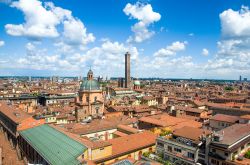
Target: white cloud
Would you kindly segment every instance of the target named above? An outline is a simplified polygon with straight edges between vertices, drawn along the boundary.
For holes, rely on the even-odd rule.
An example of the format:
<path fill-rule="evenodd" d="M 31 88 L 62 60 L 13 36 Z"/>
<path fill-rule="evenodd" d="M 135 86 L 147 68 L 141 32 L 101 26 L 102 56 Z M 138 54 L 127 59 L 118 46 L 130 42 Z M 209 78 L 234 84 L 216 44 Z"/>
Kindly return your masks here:
<path fill-rule="evenodd" d="M 64 30 L 63 35 L 65 38 L 65 43 L 67 43 L 71 45 L 81 45 L 83 46 L 91 42 L 94 42 L 95 40 L 95 38 L 93 34 L 91 33 L 87 34 L 87 30 L 84 25 L 80 20 L 76 19 L 72 19 L 64 21 L 63 26 L 64 24 Z"/>
<path fill-rule="evenodd" d="M 233 72 L 245 72 L 249 71 L 250 67 L 250 61 L 249 63 L 250 53 L 250 38 L 247 38 L 243 39 L 235 39 L 223 40 L 217 43 L 218 47 L 218 51 L 214 59 L 208 62 L 207 68 L 216 69 L 225 69 L 229 70 Z"/>
<path fill-rule="evenodd" d="M 57 31 L 56 27 L 60 22 L 60 21 L 52 11 L 48 10 L 42 6 L 42 2 L 41 2 L 37 0 L 18 0 L 20 1 L 16 1 L 12 2 L 11 7 L 14 7 L 20 10 L 24 13 L 25 17 L 25 23 L 17 25 L 12 24 L 8 24 L 4 26 L 8 34 L 15 36 L 23 36 L 39 38 L 40 37 L 56 37 L 59 35 Z"/>
<path fill-rule="evenodd" d="M 63 74 L 67 71 L 73 71 L 70 73 L 81 74 L 91 65 L 96 75 L 101 74 L 113 76 L 119 76 L 124 75 L 124 53 L 128 51 L 131 53 L 132 71 L 132 75 L 137 73 L 138 77 L 182 77 L 189 78 L 193 77 L 216 78 L 233 78 L 239 75 L 249 75 L 250 65 L 250 38 L 248 30 L 248 15 L 249 11 L 247 7 L 243 7 L 239 11 L 235 11 L 228 9 L 220 14 L 222 33 L 223 35 L 222 40 L 217 43 L 218 51 L 213 58 L 201 64 L 195 63 L 192 56 L 174 56 L 179 52 L 185 50 L 188 43 L 177 41 L 172 43 L 164 48 L 160 49 L 153 54 L 148 56 L 145 51 L 139 50 L 133 46 L 118 42 L 113 42 L 109 39 L 105 38 L 101 39 L 101 44 L 90 49 L 84 46 L 89 43 L 95 41 L 95 37 L 92 33 L 88 33 L 85 25 L 79 19 L 72 16 L 72 12 L 55 6 L 51 3 L 39 3 L 45 13 L 51 13 L 55 21 L 49 21 L 50 23 L 43 21 L 44 18 L 38 18 L 34 13 L 39 12 L 39 5 L 37 7 L 38 11 L 22 6 L 25 0 L 21 0 L 17 2 L 20 6 L 16 7 L 25 13 L 25 22 L 7 30 L 12 30 L 13 34 L 36 38 L 49 37 L 53 37 L 53 35 L 43 36 L 43 31 L 33 35 L 30 30 L 34 26 L 47 31 L 50 25 L 55 28 L 55 32 L 59 35 L 54 44 L 61 51 L 55 50 L 51 52 L 41 47 L 43 43 L 39 44 L 31 42 L 26 45 L 26 55 L 18 59 L 6 60 L 0 60 L 1 66 L 27 69 L 56 71 Z M 150 25 L 160 20 L 160 14 L 154 12 L 151 5 L 128 4 L 124 9 L 125 14 L 139 21 L 131 28 L 136 34 L 129 37 L 129 41 L 141 42 L 151 37 L 155 33 L 149 29 Z M 210 53 L 205 47 L 202 51 L 203 56 Z M 42 19 L 41 24 L 36 23 L 36 19 Z M 36 0 L 27 0 L 27 2 L 41 2 Z M 242 23 L 242 28 L 237 25 Z M 82 50 L 75 50 L 76 47 Z M 62 28 L 57 28 L 60 24 Z M 29 12 L 33 14 L 30 17 Z M 147 11 L 144 7 L 147 6 Z M 190 36 L 194 35 L 191 32 Z"/>
<path fill-rule="evenodd" d="M 190 56 L 182 56 L 177 58 L 173 56 L 169 57 L 170 58 L 152 57 L 148 57 L 146 56 L 142 58 L 141 57 L 138 64 L 137 65 L 136 71 L 140 73 L 140 77 L 155 77 L 176 78 L 181 78 L 179 77 L 186 78 L 197 77 L 197 75 L 201 75 L 202 70 L 200 66 L 199 66 L 193 62 L 193 58 Z"/>
<path fill-rule="evenodd" d="M 244 74 L 249 75 L 250 65 L 249 58 L 250 60 L 250 12 L 248 7 L 242 6 L 239 11 L 235 11 L 231 9 L 226 10 L 220 14 L 222 36 L 223 34 L 224 38 L 217 43 L 218 50 L 217 53 L 213 59 L 209 60 L 205 67 L 206 70 L 210 70 L 212 72 L 216 75 L 228 76 L 236 75 L 240 75 Z"/>
<path fill-rule="evenodd" d="M 37 48 L 37 46 L 32 43 L 27 43 L 26 46 L 26 56 L 17 59 L 17 63 L 16 67 L 21 68 L 39 70 L 73 70 L 77 69 L 74 65 L 70 63 L 66 60 L 61 55 L 55 54 L 49 55 L 49 54 L 46 49 L 43 49 Z"/>
<path fill-rule="evenodd" d="M 241 37 L 250 36 L 250 12 L 248 7 L 244 6 L 243 5 L 239 11 L 235 11 L 231 9 L 226 10 L 220 14 L 220 18 L 222 30 L 222 34 L 227 37 Z"/>
<path fill-rule="evenodd" d="M 209 50 L 205 48 L 203 48 L 202 51 L 202 55 L 207 56 L 209 55 Z"/>
<path fill-rule="evenodd" d="M 64 9 L 60 7 L 55 6 L 52 2 L 45 2 L 44 4 L 44 8 L 46 8 L 46 10 L 50 11 L 56 16 L 59 21 L 71 19 L 75 18 L 72 16 L 72 12 L 70 10 Z"/>
<path fill-rule="evenodd" d="M 15 60 L 16 64 L 10 65 L 14 68 L 17 68 L 39 70 L 64 71 L 70 72 L 77 74 L 82 74 L 82 71 L 91 66 L 96 73 L 110 75 L 123 75 L 124 61 L 124 55 L 128 50 L 131 54 L 131 62 L 133 66 L 138 59 L 139 53 L 136 47 L 131 46 L 127 46 L 123 44 L 118 42 L 104 41 L 101 45 L 87 50 L 83 53 L 77 53 L 73 52 L 70 56 L 65 56 L 60 54 L 54 53 L 50 53 L 45 49 L 41 48 L 42 45 L 34 43 L 35 42 L 30 42 L 26 44 L 26 55 Z M 9 60 L 9 64 L 12 60 Z"/>
<path fill-rule="evenodd" d="M 183 42 L 177 41 L 175 42 L 174 42 L 170 45 L 165 48 L 162 48 L 158 50 L 158 51 L 154 53 L 154 56 L 161 57 L 165 57 L 175 55 L 177 52 L 185 50 L 187 42 L 185 41 Z"/>
<path fill-rule="evenodd" d="M 50 2 L 45 3 L 58 18 L 60 20 L 62 20 L 63 28 L 63 42 L 69 46 L 76 46 L 74 45 L 80 46 L 80 48 L 84 47 L 86 45 L 91 42 L 95 42 L 95 38 L 93 34 L 91 33 L 87 33 L 87 28 L 86 28 L 81 20 L 72 16 L 72 12 L 68 10 L 63 9 L 59 7 L 54 6 L 54 4 Z"/>
<path fill-rule="evenodd" d="M 5 42 L 1 40 L 0 41 L 0 47 L 4 46 L 5 44 Z"/>
<path fill-rule="evenodd" d="M 126 46 L 123 44 L 118 42 L 104 41 L 101 46 L 97 47 L 95 47 L 87 51 L 83 56 L 85 63 L 86 66 L 91 66 L 98 72 L 96 73 L 100 73 L 108 75 L 112 74 L 113 75 L 119 75 L 123 74 L 124 62 L 124 54 L 128 51 L 130 52 L 132 65 L 133 65 L 135 61 L 137 61 L 139 54 L 137 48 L 132 46 Z"/>
<path fill-rule="evenodd" d="M 16 36 L 25 36 L 32 39 L 49 38 L 54 38 L 60 36 L 60 32 L 58 26 L 63 24 L 63 36 L 61 37 L 61 41 L 64 45 L 69 47 L 73 45 L 74 46 L 79 46 L 79 48 L 83 48 L 87 44 L 94 41 L 96 39 L 92 33 L 87 33 L 87 30 L 82 21 L 72 16 L 72 12 L 69 10 L 54 6 L 53 2 L 47 2 L 43 3 L 38 0 L 20 0 L 12 3 L 10 7 L 15 7 L 23 12 L 25 17 L 25 22 L 21 24 L 16 25 L 10 24 L 5 25 L 6 32 L 11 35 Z"/>
<path fill-rule="evenodd" d="M 130 16 L 130 18 L 133 18 L 138 20 L 140 22 L 138 22 L 130 28 L 135 34 L 135 36 L 133 38 L 131 35 L 127 41 L 130 42 L 134 41 L 137 42 L 141 42 L 152 37 L 155 33 L 156 32 L 148 30 L 148 27 L 155 22 L 159 21 L 161 17 L 162 16 L 158 13 L 153 11 L 152 7 L 149 3 L 145 5 L 137 2 L 137 3 L 133 5 L 129 3 L 127 4 L 123 10 L 126 15 Z"/>

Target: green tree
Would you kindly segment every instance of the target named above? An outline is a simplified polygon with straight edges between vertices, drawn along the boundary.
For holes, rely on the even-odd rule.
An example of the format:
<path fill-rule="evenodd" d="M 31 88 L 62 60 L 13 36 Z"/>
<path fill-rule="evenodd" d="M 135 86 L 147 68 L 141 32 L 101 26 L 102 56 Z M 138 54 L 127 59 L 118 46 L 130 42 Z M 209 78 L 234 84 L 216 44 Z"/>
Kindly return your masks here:
<path fill-rule="evenodd" d="M 234 90 L 233 87 L 229 86 L 228 86 L 224 88 L 226 91 L 233 91 Z"/>
<path fill-rule="evenodd" d="M 245 153 L 244 157 L 250 159 L 250 150 L 249 150 Z"/>
<path fill-rule="evenodd" d="M 148 157 L 149 157 L 150 153 L 151 152 L 145 152 L 144 151 L 143 156 Z"/>
<path fill-rule="evenodd" d="M 166 161 L 165 160 L 164 165 L 171 165 L 173 164 L 168 161 Z"/>

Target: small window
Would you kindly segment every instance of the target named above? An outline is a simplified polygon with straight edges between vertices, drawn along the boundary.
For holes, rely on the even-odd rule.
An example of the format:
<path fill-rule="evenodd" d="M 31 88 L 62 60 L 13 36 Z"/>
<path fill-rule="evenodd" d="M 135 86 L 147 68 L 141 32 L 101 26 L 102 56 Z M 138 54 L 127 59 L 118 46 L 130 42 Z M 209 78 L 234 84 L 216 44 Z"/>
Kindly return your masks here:
<path fill-rule="evenodd" d="M 172 147 L 170 146 L 168 146 L 168 151 L 171 152 L 172 152 Z"/>
<path fill-rule="evenodd" d="M 223 154 L 226 156 L 228 156 L 228 153 L 226 152 Z"/>
<path fill-rule="evenodd" d="M 181 149 L 177 148 L 174 148 L 175 151 L 181 153 Z"/>
<path fill-rule="evenodd" d="M 95 96 L 94 99 L 95 103 L 97 100 L 97 96 Z"/>
<path fill-rule="evenodd" d="M 164 144 L 159 142 L 156 144 L 161 147 L 164 147 Z"/>
<path fill-rule="evenodd" d="M 216 164 L 217 161 L 213 159 L 211 159 L 211 163 L 214 164 Z"/>
<path fill-rule="evenodd" d="M 212 152 L 215 153 L 216 153 L 216 149 L 212 149 Z"/>
<path fill-rule="evenodd" d="M 188 153 L 188 158 L 190 158 L 194 159 L 194 154 L 189 152 Z"/>

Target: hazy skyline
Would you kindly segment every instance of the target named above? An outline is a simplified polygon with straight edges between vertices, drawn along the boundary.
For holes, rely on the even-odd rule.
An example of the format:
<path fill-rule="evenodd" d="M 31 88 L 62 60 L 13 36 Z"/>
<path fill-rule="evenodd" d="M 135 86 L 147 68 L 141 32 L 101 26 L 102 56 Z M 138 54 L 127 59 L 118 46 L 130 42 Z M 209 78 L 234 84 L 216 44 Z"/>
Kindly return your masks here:
<path fill-rule="evenodd" d="M 182 0 L 170 1 L 161 0 L 141 1 L 121 1 L 113 0 L 103 1 L 99 0 L 93 1 L 68 1 L 64 0 L 52 1 L 24 0 L 15 1 L 1 0 L 0 7 L 0 75 L 35 76 L 49 76 L 53 75 L 66 76 L 85 76 L 91 66 L 96 76 L 100 75 L 112 77 L 119 76 L 124 76 L 124 55 L 127 50 L 131 53 L 131 75 L 135 77 L 189 78 L 239 79 L 239 74 L 250 79 L 250 12 L 249 8 L 250 2 L 246 0 L 237 1 L 229 0 L 194 0 L 186 1 Z"/>

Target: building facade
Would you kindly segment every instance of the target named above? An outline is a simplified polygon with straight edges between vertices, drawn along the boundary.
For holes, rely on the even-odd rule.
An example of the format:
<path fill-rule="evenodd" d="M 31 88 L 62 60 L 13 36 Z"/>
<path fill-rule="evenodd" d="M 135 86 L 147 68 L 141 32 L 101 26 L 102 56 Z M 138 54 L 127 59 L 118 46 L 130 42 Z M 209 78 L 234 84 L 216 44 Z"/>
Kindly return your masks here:
<path fill-rule="evenodd" d="M 97 118 L 98 117 L 102 117 L 104 108 L 104 99 L 103 92 L 100 87 L 99 83 L 93 78 L 93 73 L 90 69 L 87 75 L 87 80 L 82 83 L 80 87 L 79 94 L 79 95 L 76 99 L 76 119 L 78 122 L 82 120 L 86 119 L 89 117 Z"/>
<path fill-rule="evenodd" d="M 207 164 L 208 157 L 207 156 L 207 150 L 206 150 L 208 143 L 208 137 L 210 132 L 202 130 L 203 129 L 188 127 L 184 127 L 175 131 L 167 136 L 163 137 L 163 136 L 158 137 L 156 141 L 156 152 L 160 155 L 162 155 L 164 160 L 167 160 L 175 164 L 182 165 L 191 165 L 200 163 L 201 164 Z"/>

